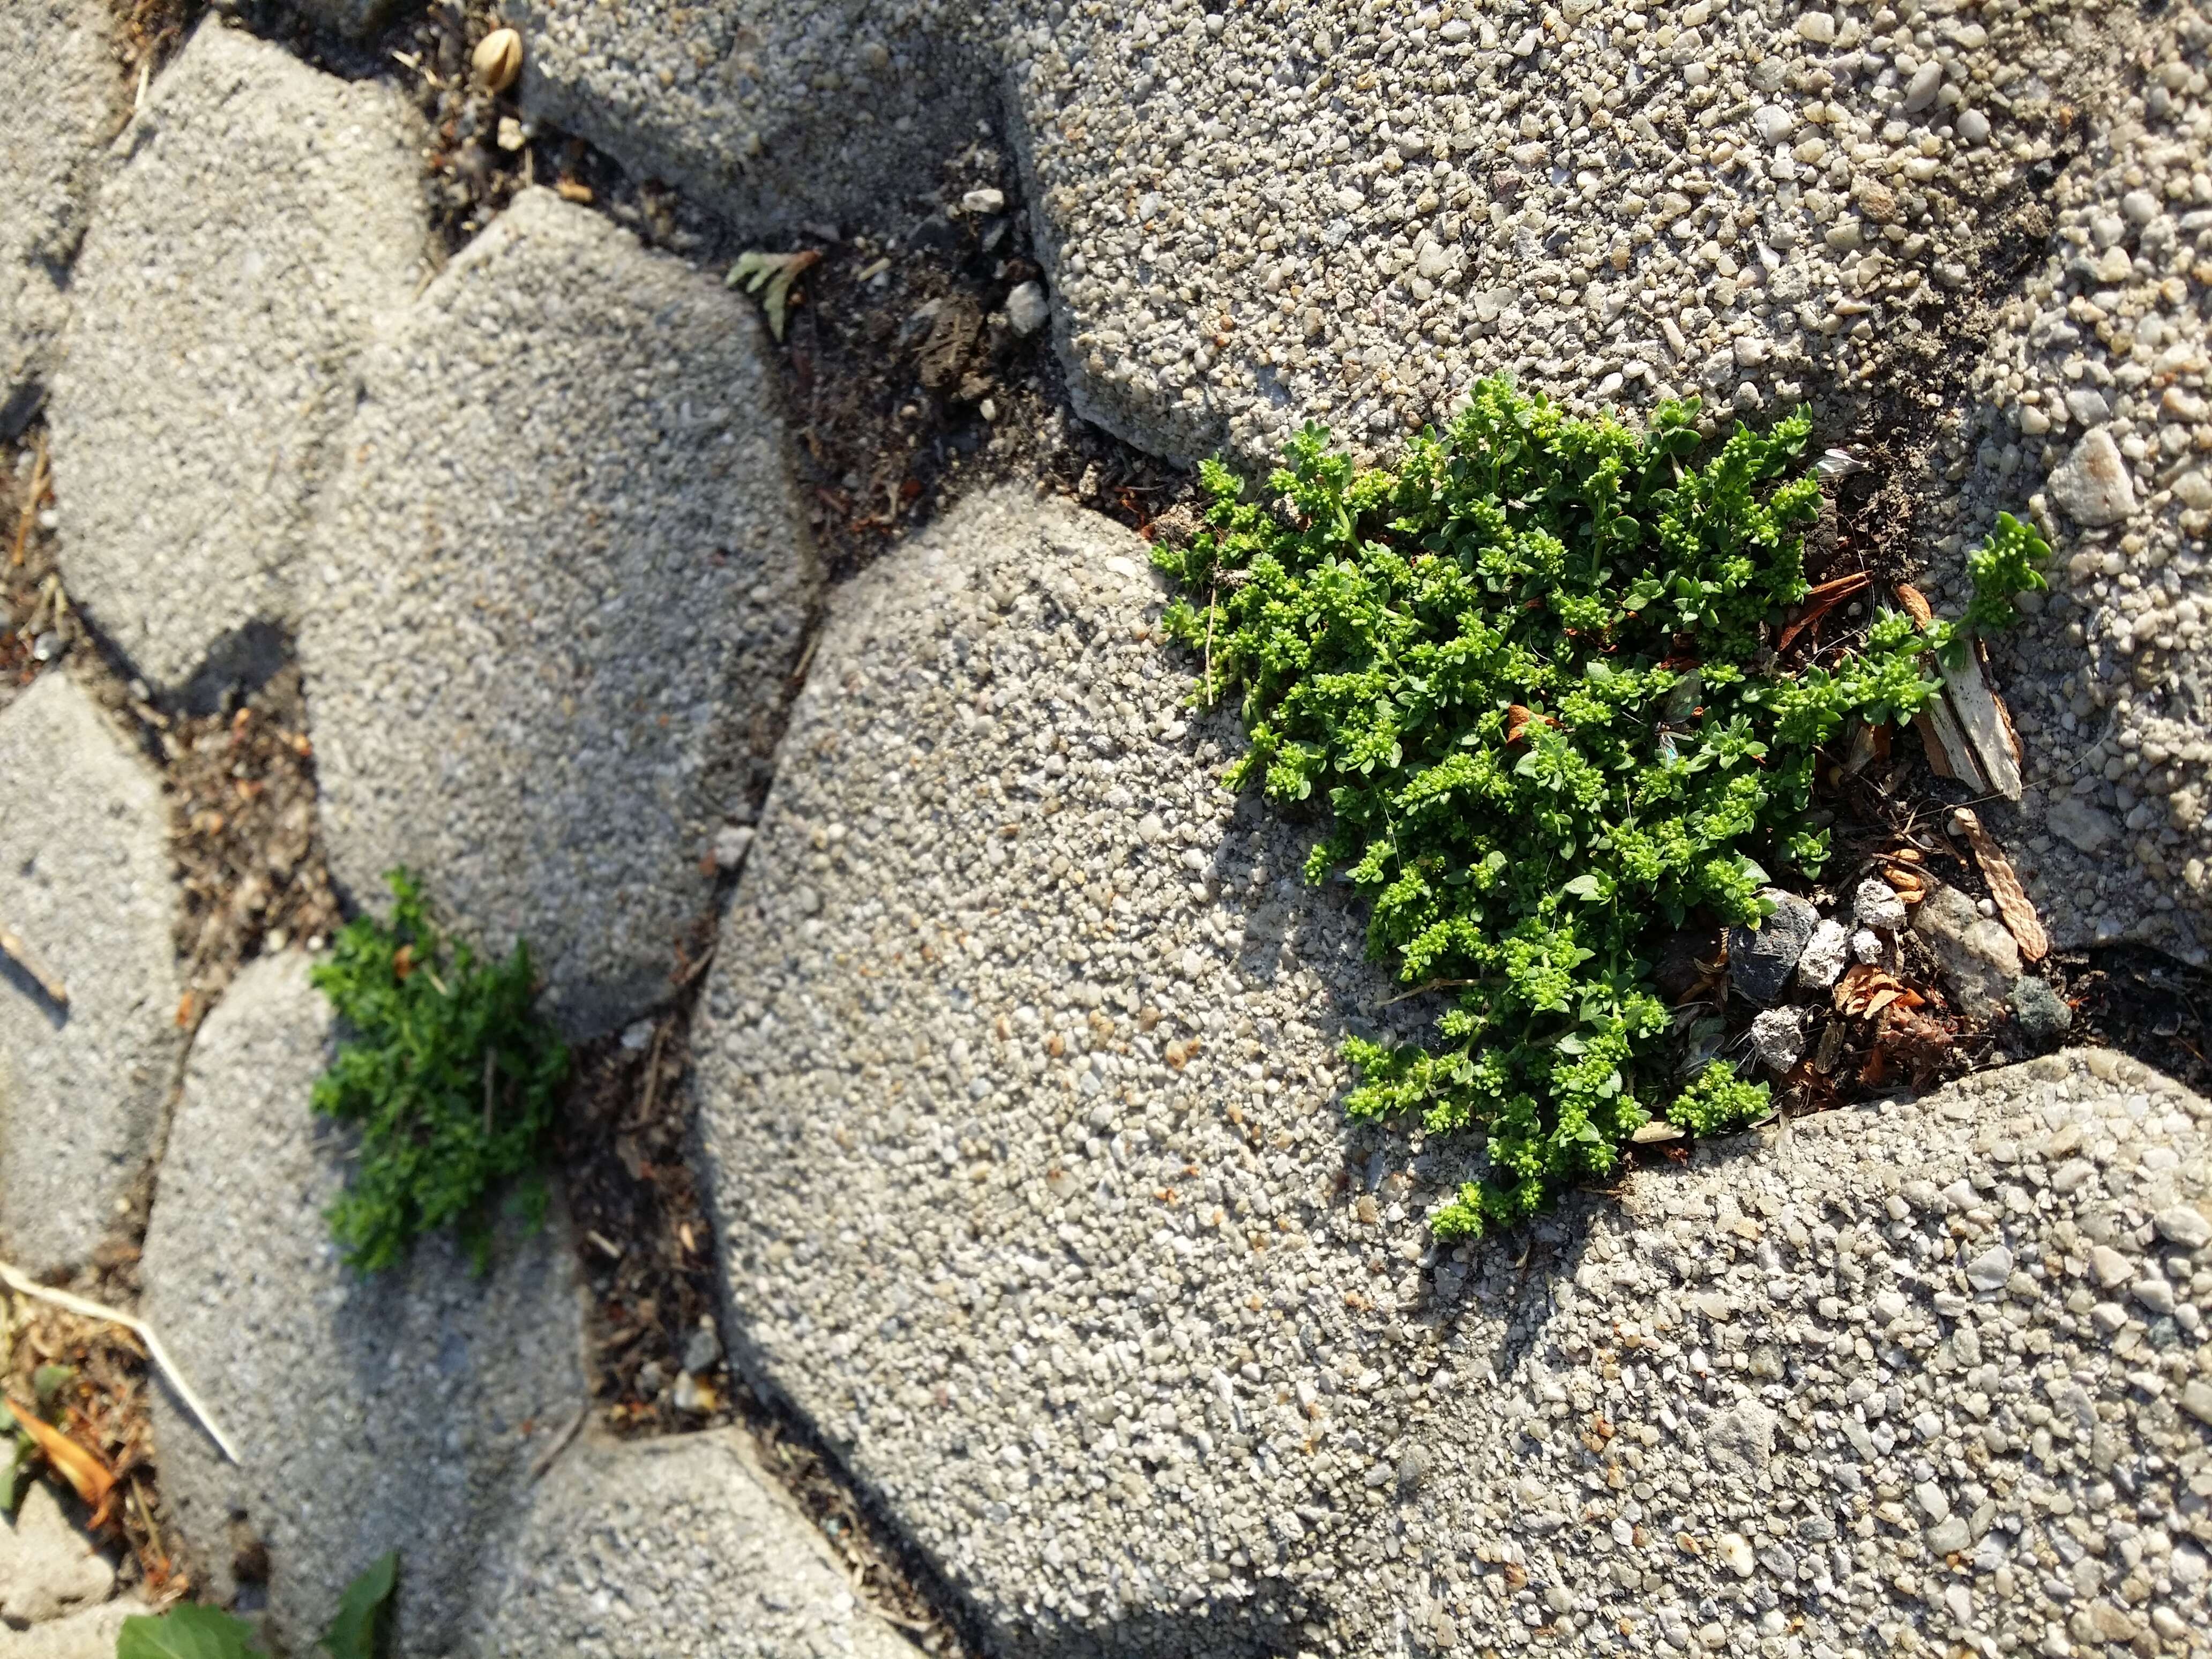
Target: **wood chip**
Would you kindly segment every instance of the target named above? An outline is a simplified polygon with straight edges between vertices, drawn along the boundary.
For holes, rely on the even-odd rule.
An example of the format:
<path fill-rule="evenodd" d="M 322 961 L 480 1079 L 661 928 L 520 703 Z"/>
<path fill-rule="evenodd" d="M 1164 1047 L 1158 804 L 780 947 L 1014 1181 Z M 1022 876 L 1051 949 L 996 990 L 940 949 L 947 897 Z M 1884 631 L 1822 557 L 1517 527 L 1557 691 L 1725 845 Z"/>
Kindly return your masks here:
<path fill-rule="evenodd" d="M 1979 864 L 2000 915 L 2027 961 L 2039 961 L 2049 954 L 2051 942 L 2007 855 L 1972 810 L 1960 807 L 1953 812 L 1953 822 L 1969 843 Z"/>
<path fill-rule="evenodd" d="M 1989 671 L 1986 654 L 1976 641 L 1960 667 L 1948 667 L 1930 657 L 1923 659 L 1942 681 L 1942 695 L 1914 717 L 1932 769 L 1940 776 L 1955 778 L 1977 793 L 1996 793 L 2014 802 L 2023 798 L 2022 748 Z M 1923 628 L 1933 621 L 1933 612 L 1925 598 L 1908 584 L 1899 584 L 1894 592 L 1901 605 Z"/>
<path fill-rule="evenodd" d="M 2017 738 L 2012 735 L 2010 719 L 1990 678 L 1985 655 L 1977 644 L 1971 648 L 1965 664 L 1956 669 L 1939 665 L 1947 702 L 1989 787 L 2012 802 L 2021 800 L 2024 787 Z"/>

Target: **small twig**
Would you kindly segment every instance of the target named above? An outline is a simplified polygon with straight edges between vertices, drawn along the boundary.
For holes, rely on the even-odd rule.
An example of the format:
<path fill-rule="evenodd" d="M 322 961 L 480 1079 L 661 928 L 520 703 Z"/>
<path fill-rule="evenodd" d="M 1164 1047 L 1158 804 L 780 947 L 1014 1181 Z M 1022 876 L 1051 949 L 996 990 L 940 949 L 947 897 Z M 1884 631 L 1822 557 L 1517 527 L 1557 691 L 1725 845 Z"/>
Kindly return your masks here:
<path fill-rule="evenodd" d="M 203 1401 L 194 1390 L 152 1328 L 137 1317 L 65 1291 L 40 1284 L 10 1264 L 0 1260 L 0 1282 L 19 1294 L 51 1304 L 78 1316 L 117 1324 L 138 1335 L 151 1358 L 184 1402 L 231 1462 L 237 1465 L 242 1461 Z"/>
<path fill-rule="evenodd" d="M 1204 655 L 1204 678 L 1205 696 L 1209 706 L 1215 701 L 1211 661 L 1218 588 L 1218 579 L 1210 588 L 1207 617 L 1207 630 Z"/>
<path fill-rule="evenodd" d="M 12 556 L 12 566 L 20 568 L 25 564 L 29 537 L 39 513 L 40 501 L 46 487 L 48 470 L 48 454 L 46 436 L 41 433 L 26 501 L 19 514 Z"/>
<path fill-rule="evenodd" d="M 487 1046 L 484 1055 L 483 1085 L 483 1133 L 489 1139 L 493 1133 L 494 1104 L 495 1061 L 494 1051 Z"/>
<path fill-rule="evenodd" d="M 1387 1007 L 1433 991 L 1471 987 L 1488 982 L 1480 978 L 1465 979 L 1437 979 L 1419 985 L 1399 995 L 1387 999 L 1375 1006 L 1378 1007 Z"/>
<path fill-rule="evenodd" d="M 580 1403 L 552 1442 L 532 1462 L 528 1472 L 528 1480 L 532 1485 L 540 1480 L 580 1431 L 588 1413 L 589 1403 L 588 1400 Z"/>
<path fill-rule="evenodd" d="M 65 982 L 45 970 L 31 954 L 21 939 L 3 927 L 0 927 L 0 952 L 11 959 L 38 984 L 50 1000 L 61 1007 L 67 1008 L 69 998 Z"/>

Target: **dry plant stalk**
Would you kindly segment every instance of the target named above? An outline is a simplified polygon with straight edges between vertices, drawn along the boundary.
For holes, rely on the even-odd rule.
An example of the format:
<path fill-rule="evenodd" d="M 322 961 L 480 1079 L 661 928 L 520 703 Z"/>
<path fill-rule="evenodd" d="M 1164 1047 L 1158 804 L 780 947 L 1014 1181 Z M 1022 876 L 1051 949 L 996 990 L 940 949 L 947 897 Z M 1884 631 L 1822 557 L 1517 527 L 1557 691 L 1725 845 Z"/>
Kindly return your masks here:
<path fill-rule="evenodd" d="M 1961 808 L 1954 811 L 1953 820 L 1970 845 L 1982 869 L 2000 915 L 2027 960 L 2038 962 L 2049 954 L 2050 940 L 2008 857 L 1972 809 Z"/>

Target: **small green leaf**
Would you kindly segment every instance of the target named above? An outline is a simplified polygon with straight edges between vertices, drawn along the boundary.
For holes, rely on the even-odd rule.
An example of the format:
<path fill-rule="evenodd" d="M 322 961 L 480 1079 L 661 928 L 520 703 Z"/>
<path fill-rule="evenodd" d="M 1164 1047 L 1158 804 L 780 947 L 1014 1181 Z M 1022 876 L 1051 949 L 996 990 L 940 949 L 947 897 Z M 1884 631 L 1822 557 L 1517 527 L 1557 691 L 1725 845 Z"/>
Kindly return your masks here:
<path fill-rule="evenodd" d="M 320 1638 L 320 1644 L 333 1659 L 381 1659 L 386 1649 L 390 1602 L 396 1583 L 398 1558 L 396 1550 L 380 1557 L 347 1586 L 329 1631 Z"/>
<path fill-rule="evenodd" d="M 250 1626 L 216 1609 L 185 1603 L 158 1617 L 136 1616 L 125 1620 L 117 1641 L 116 1659 L 254 1659 L 264 1654 Z"/>

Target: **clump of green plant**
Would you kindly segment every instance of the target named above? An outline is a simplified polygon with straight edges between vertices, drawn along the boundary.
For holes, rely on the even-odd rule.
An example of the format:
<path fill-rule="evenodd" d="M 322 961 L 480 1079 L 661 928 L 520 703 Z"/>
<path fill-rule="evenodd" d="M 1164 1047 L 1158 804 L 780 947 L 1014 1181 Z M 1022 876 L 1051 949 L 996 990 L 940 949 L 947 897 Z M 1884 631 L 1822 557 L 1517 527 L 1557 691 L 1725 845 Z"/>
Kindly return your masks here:
<path fill-rule="evenodd" d="M 115 1659 L 266 1659 L 252 1625 L 213 1607 L 185 1602 L 160 1615 L 139 1615 L 125 1619 L 118 1632 Z M 398 1556 L 395 1551 L 380 1558 L 347 1585 L 331 1623 L 316 1644 L 328 1659 L 382 1659 L 389 1653 L 392 1598 L 397 1583 Z"/>
<path fill-rule="evenodd" d="M 550 1026 L 532 1015 L 535 977 L 527 945 L 519 941 L 505 962 L 479 963 L 465 943 L 448 947 L 429 921 L 417 883 L 403 869 L 386 877 L 395 901 L 389 924 L 364 915 L 340 930 L 331 958 L 311 975 L 348 1028 L 332 1064 L 313 1090 L 314 1110 L 361 1127 L 360 1159 L 349 1186 L 328 1212 L 331 1228 L 350 1264 L 370 1272 L 397 1263 L 416 1236 L 453 1224 L 481 1272 L 489 1261 L 491 1191 L 502 1182 L 519 1181 L 512 1202 L 533 1225 L 542 1219 L 547 1198 L 539 1172 L 557 1090 L 567 1073 L 569 1053 Z"/>
<path fill-rule="evenodd" d="M 1492 380 L 1441 434 L 1425 431 L 1395 469 L 1359 469 L 1310 425 L 1269 481 L 1275 503 L 1250 502 L 1224 465 L 1203 467 L 1207 530 L 1153 556 L 1186 590 L 1165 616 L 1169 635 L 1203 654 L 1202 704 L 1238 690 L 1250 746 L 1225 780 L 1285 803 L 1325 799 L 1334 818 L 1305 872 L 1316 883 L 1340 866 L 1373 904 L 1369 946 L 1409 984 L 1449 995 L 1431 1047 L 1345 1046 L 1362 1075 L 1346 1105 L 1359 1118 L 1417 1113 L 1431 1130 L 1486 1132 L 1490 1171 L 1431 1218 L 1440 1237 L 1466 1236 L 1529 1215 L 1565 1184 L 1610 1173 L 1627 1138 L 1660 1108 L 1694 1133 L 1724 1132 L 1765 1109 L 1767 1089 L 1712 1067 L 1678 1094 L 1662 1055 L 1669 1022 L 1640 951 L 1648 931 L 1702 912 L 1753 926 L 1771 909 L 1764 860 L 1811 875 L 1826 856 L 1828 835 L 1809 812 L 1816 756 L 1850 720 L 1905 721 L 1937 690 L 1923 663 L 1956 631 L 1885 613 L 1853 651 L 1796 672 L 1781 667 L 1768 636 L 1805 589 L 1801 536 L 1818 511 L 1818 482 L 1800 469 L 1811 422 L 1800 410 L 1763 435 L 1743 428 L 1700 458 L 1695 403 L 1663 403 L 1640 434 L 1610 419 L 1585 422 Z M 2035 580 L 2021 561 L 2033 550 L 2009 521 L 1984 556 L 1990 588 Z"/>

